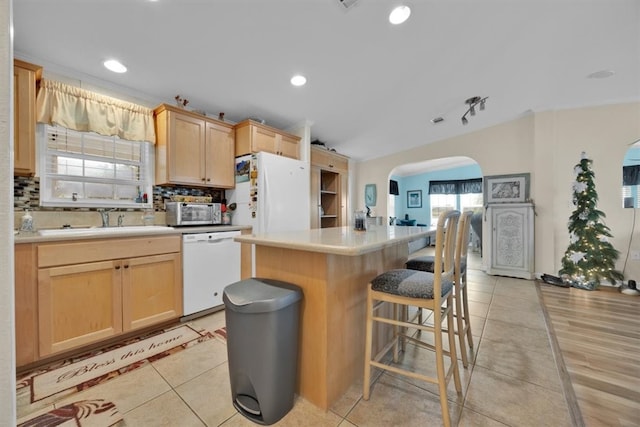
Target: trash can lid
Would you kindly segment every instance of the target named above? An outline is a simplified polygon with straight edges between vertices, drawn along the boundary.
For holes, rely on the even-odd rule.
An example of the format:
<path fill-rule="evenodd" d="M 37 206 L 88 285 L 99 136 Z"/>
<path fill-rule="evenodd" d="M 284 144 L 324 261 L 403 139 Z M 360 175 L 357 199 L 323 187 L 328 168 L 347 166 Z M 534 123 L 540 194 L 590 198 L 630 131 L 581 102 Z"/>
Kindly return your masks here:
<path fill-rule="evenodd" d="M 225 287 L 223 293 L 223 299 L 225 307 L 237 312 L 250 313 L 257 313 L 277 311 L 299 301 L 302 297 L 302 291 L 298 286 L 285 282 L 272 279 L 255 278 L 251 278 L 236 282 Z"/>

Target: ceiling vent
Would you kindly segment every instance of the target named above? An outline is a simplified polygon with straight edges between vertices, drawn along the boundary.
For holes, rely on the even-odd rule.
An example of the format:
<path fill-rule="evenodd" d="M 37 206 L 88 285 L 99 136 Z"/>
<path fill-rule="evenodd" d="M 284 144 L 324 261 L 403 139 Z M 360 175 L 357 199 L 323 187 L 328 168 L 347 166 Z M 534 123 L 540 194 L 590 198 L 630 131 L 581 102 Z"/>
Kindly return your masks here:
<path fill-rule="evenodd" d="M 338 1 L 345 9 L 349 9 L 356 4 L 358 0 L 338 0 Z"/>

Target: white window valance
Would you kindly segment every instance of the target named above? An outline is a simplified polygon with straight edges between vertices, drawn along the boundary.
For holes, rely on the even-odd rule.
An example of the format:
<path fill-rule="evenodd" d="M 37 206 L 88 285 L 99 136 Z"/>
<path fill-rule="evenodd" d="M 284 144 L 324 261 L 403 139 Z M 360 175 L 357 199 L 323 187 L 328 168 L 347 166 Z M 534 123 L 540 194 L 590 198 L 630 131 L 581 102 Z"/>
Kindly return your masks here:
<path fill-rule="evenodd" d="M 132 141 L 147 141 L 155 143 L 155 135 L 153 110 L 139 105 L 119 100 L 55 81 L 43 79 L 37 97 L 37 121 L 51 125 L 57 125 L 70 129 L 87 132 L 94 132 L 102 135 L 113 136 Z"/>

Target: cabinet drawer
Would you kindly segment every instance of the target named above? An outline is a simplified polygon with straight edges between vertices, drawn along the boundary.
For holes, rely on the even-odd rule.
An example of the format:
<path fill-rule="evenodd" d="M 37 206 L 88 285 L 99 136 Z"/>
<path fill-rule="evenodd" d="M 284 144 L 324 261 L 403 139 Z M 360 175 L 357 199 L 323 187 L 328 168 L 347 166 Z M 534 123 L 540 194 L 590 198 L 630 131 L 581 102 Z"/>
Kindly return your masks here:
<path fill-rule="evenodd" d="M 106 260 L 119 259 L 177 252 L 181 252 L 181 236 L 162 236 L 92 240 L 49 243 L 38 244 L 37 259 L 39 268 L 62 265 L 85 263 Z"/>

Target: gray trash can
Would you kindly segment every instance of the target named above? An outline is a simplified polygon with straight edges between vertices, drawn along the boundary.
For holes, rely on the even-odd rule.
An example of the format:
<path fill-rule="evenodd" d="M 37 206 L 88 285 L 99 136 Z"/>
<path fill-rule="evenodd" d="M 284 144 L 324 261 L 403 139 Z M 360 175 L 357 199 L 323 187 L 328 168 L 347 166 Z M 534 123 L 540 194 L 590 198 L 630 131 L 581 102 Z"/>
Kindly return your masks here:
<path fill-rule="evenodd" d="M 223 296 L 226 323 L 228 362 L 233 406 L 247 418 L 257 423 L 267 425 L 275 423 L 288 413 L 293 406 L 297 373 L 299 315 L 302 292 L 299 287 L 285 282 L 270 279 L 252 278 L 233 283 L 224 288 Z"/>

